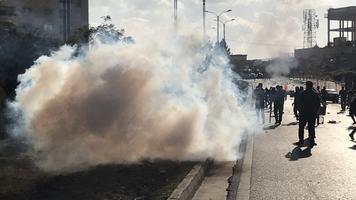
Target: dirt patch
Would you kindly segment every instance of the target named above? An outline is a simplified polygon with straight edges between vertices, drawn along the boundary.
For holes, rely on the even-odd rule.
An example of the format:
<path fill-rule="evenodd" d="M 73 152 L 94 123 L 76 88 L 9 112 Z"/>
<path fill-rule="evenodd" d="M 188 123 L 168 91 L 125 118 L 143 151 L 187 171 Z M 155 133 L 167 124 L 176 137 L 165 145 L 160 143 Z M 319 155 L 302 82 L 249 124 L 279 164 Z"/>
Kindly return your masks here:
<path fill-rule="evenodd" d="M 0 159 L 0 199 L 13 200 L 77 200 L 81 199 L 90 200 L 115 200 L 152 199 L 154 200 L 167 199 L 171 193 L 190 170 L 195 163 L 189 162 L 156 161 L 152 162 L 145 161 L 134 165 L 105 165 L 95 167 L 89 170 L 65 175 L 56 176 L 44 173 L 38 170 L 32 165 L 29 157 L 24 156 L 20 153 L 16 155 L 10 153 L 5 156 L 3 152 Z"/>

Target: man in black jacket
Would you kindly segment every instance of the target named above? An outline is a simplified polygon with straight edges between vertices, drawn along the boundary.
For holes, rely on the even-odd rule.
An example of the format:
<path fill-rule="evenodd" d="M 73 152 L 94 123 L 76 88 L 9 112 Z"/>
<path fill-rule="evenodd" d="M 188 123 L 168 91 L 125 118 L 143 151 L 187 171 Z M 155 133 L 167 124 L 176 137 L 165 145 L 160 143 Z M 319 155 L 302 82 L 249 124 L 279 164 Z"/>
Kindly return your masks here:
<path fill-rule="evenodd" d="M 295 144 L 299 145 L 303 145 L 304 143 L 304 129 L 307 124 L 308 124 L 308 130 L 310 143 L 310 147 L 312 147 L 316 145 L 315 140 L 315 120 L 320 104 L 320 99 L 317 93 L 313 88 L 313 84 L 311 81 L 307 81 L 306 84 L 306 90 L 301 93 L 300 98 L 300 111 L 299 132 L 299 141 Z"/>
<path fill-rule="evenodd" d="M 286 94 L 282 87 L 283 86 L 276 86 L 277 90 L 275 94 L 274 101 L 274 107 L 275 123 L 277 125 L 281 125 L 283 113 L 284 108 L 284 104 L 286 96 Z"/>

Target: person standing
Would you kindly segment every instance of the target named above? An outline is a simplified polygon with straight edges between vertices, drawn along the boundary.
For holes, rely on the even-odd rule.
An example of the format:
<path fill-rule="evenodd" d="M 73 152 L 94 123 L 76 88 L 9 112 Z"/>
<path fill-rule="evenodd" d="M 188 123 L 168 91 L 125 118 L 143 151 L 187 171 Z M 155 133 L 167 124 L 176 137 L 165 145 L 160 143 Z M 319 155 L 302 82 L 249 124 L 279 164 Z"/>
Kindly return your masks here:
<path fill-rule="evenodd" d="M 353 124 L 356 124 L 356 119 L 355 121 L 356 113 L 356 99 L 355 97 L 353 98 L 352 99 L 349 106 L 349 114 L 352 120 L 353 120 Z"/>
<path fill-rule="evenodd" d="M 274 105 L 276 93 L 276 89 L 275 87 L 271 87 L 269 94 L 269 102 L 270 100 L 269 109 L 269 123 L 271 123 L 272 119 L 272 113 L 274 109 Z"/>
<path fill-rule="evenodd" d="M 313 89 L 313 84 L 311 81 L 307 81 L 306 84 L 306 90 L 300 94 L 300 113 L 299 130 L 298 132 L 299 140 L 296 144 L 299 146 L 304 144 L 304 129 L 307 124 L 308 126 L 308 130 L 310 143 L 309 146 L 312 147 L 316 145 L 315 140 L 315 120 L 318 110 L 320 106 L 320 100 L 319 96 L 316 91 L 316 90 Z"/>
<path fill-rule="evenodd" d="M 263 125 L 265 122 L 265 112 L 264 114 L 265 102 L 266 96 L 264 88 L 263 90 L 263 85 L 264 84 L 260 83 L 259 84 L 256 88 L 253 93 L 253 97 L 255 101 L 255 107 L 258 121 L 262 121 Z"/>
<path fill-rule="evenodd" d="M 320 93 L 321 97 L 321 100 L 324 102 L 328 101 L 327 100 L 328 92 L 326 91 L 326 87 L 324 86 Z"/>
<path fill-rule="evenodd" d="M 294 101 L 292 105 L 293 105 L 293 111 L 297 121 L 299 120 L 299 107 L 300 95 L 300 91 L 299 87 L 296 87 L 295 90 L 294 97 Z"/>
<path fill-rule="evenodd" d="M 342 88 L 339 93 L 340 98 L 341 110 L 341 111 L 345 111 L 346 110 L 347 100 L 347 90 L 346 92 L 345 87 L 342 87 Z"/>
<path fill-rule="evenodd" d="M 326 87 L 324 87 L 320 92 L 320 88 L 318 85 L 317 88 L 315 91 L 318 95 L 320 101 L 322 105 L 324 105 L 325 107 L 322 108 L 320 104 L 319 104 L 317 113 L 316 118 L 316 126 L 319 126 L 320 124 L 320 118 L 321 110 L 324 109 L 326 113 L 326 96 L 327 94 Z"/>
<path fill-rule="evenodd" d="M 284 103 L 286 95 L 285 91 L 283 90 L 282 86 L 276 86 L 277 90 L 275 96 L 274 103 L 274 107 L 275 123 L 276 125 L 280 125 L 282 121 L 284 107 Z"/>

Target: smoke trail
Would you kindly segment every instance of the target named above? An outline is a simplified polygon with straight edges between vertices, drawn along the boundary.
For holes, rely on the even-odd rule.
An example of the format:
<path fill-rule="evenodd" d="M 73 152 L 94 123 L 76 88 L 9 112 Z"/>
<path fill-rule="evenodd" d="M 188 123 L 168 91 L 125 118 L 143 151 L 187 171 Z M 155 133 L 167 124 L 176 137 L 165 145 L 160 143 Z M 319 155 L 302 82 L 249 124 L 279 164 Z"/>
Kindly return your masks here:
<path fill-rule="evenodd" d="M 50 56 L 41 56 L 32 67 L 19 77 L 20 84 L 16 91 L 16 100 L 9 105 L 15 113 L 21 113 L 22 117 L 13 133 L 26 138 L 33 144 L 37 165 L 45 171 L 65 172 L 78 170 L 99 164 L 112 163 L 127 163 L 136 162 L 142 159 L 166 159 L 177 160 L 215 158 L 219 160 L 235 159 L 238 155 L 237 148 L 243 135 L 254 123 L 247 111 L 238 100 L 236 89 L 231 80 L 232 74 L 225 55 L 216 55 L 208 48 L 202 48 L 203 44 L 193 34 L 177 38 L 166 36 L 156 41 L 150 41 L 140 44 L 127 45 L 118 41 L 109 44 L 96 42 L 89 48 L 83 50 L 78 57 L 75 47 L 65 46 Z M 212 58 L 207 62 L 207 57 Z"/>

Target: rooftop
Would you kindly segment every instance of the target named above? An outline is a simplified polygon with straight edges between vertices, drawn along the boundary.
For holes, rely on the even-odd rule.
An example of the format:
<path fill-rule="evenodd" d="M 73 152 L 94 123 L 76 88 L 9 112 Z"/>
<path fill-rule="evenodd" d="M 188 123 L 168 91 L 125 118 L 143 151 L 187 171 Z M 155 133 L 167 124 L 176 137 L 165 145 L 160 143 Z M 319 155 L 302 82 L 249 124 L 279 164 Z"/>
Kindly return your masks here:
<path fill-rule="evenodd" d="M 332 8 L 328 10 L 328 19 L 333 20 L 341 20 L 356 21 L 356 6 L 349 6 L 351 7 L 336 8 Z"/>

